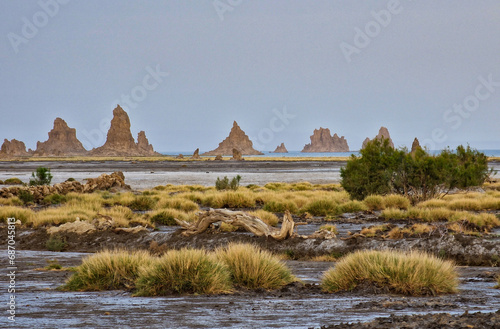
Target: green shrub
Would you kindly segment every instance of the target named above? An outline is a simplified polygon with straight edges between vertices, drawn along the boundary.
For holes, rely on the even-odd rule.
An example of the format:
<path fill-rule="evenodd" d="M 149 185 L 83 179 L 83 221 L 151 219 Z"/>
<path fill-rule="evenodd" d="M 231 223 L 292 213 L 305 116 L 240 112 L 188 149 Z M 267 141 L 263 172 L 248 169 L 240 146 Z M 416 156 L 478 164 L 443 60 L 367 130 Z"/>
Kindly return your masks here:
<path fill-rule="evenodd" d="M 24 203 L 22 204 L 29 204 L 34 202 L 34 197 L 32 193 L 28 190 L 20 190 L 18 194 L 18 198 Z"/>
<path fill-rule="evenodd" d="M 458 276 L 454 263 L 420 252 L 412 252 L 408 253 L 395 251 L 382 251 L 366 250 L 355 252 L 344 257 L 335 266 L 324 273 L 321 284 L 324 291 L 331 292 L 352 290 L 360 284 L 371 284 L 378 288 L 395 293 L 414 296 L 456 293 L 458 285 Z"/>
<path fill-rule="evenodd" d="M 64 250 L 67 246 L 66 240 L 65 238 L 58 235 L 51 235 L 47 241 L 46 244 L 46 248 L 50 251 L 57 251 L 59 252 Z"/>
<path fill-rule="evenodd" d="M 74 291 L 91 291 L 125 289 L 133 289 L 141 266 L 147 266 L 153 262 L 153 258 L 145 251 L 138 251 L 114 250 L 112 251 L 103 251 L 84 258 L 82 264 L 75 269 L 75 272 L 60 289 Z"/>
<path fill-rule="evenodd" d="M 32 177 L 29 181 L 29 185 L 31 186 L 42 185 L 50 185 L 53 176 L 52 176 L 49 168 L 42 167 L 38 167 L 35 172 L 32 173 Z"/>
<path fill-rule="evenodd" d="M 24 184 L 19 178 L 15 177 L 13 178 L 9 178 L 4 181 L 4 184 L 7 185 L 20 185 Z"/>
<path fill-rule="evenodd" d="M 237 190 L 239 187 L 239 183 L 241 179 L 241 175 L 236 175 L 238 176 L 233 177 L 230 182 L 227 176 L 226 176 L 222 179 L 221 180 L 218 176 L 215 183 L 215 187 L 217 191 L 224 190 L 229 190 L 227 189 L 233 190 Z"/>
<path fill-rule="evenodd" d="M 296 279 L 286 265 L 276 257 L 269 252 L 261 249 L 251 244 L 244 244 L 232 243 L 224 248 L 219 248 L 216 252 L 217 258 L 227 265 L 231 274 L 232 279 L 237 286 L 253 289 L 261 288 L 266 289 L 276 289 L 295 281 Z"/>
<path fill-rule="evenodd" d="M 231 283 L 230 274 L 226 266 L 216 260 L 214 256 L 202 250 L 186 249 L 180 250 L 171 250 L 155 261 L 149 266 L 142 269 L 137 280 L 137 296 L 162 296 L 174 294 L 184 294 L 188 293 L 199 294 L 213 294 L 231 292 Z"/>
<path fill-rule="evenodd" d="M 351 156 L 345 167 L 341 168 L 341 185 L 350 195 L 354 199 L 361 200 L 372 194 L 383 195 L 394 193 L 403 195 L 414 203 L 437 197 L 446 193 L 454 188 L 464 188 L 482 185 L 492 172 L 488 168 L 487 157 L 482 153 L 469 147 L 458 146 L 455 152 L 445 150 L 435 156 L 429 154 L 421 148 L 411 154 L 405 149 L 396 150 L 390 146 L 386 138 L 372 140 L 360 151 L 361 157 Z"/>

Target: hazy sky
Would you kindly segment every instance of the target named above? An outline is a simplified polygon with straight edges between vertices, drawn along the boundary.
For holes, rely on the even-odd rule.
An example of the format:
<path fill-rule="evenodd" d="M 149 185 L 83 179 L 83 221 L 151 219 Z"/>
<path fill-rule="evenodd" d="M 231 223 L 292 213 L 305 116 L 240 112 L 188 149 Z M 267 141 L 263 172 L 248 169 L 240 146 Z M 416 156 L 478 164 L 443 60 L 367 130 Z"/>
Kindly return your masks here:
<path fill-rule="evenodd" d="M 260 150 L 272 150 L 283 141 L 289 150 L 301 150 L 315 128 L 323 127 L 346 137 L 351 150 L 359 149 L 364 138 L 376 135 L 380 126 L 386 126 L 397 146 L 410 146 L 415 136 L 435 149 L 465 143 L 480 149 L 500 149 L 500 1 L 447 0 L 399 1 L 211 0 L 183 1 L 65 0 L 13 1 L 1 0 L 0 5 L 0 84 L 1 138 L 23 140 L 29 148 L 36 148 L 36 141 L 45 141 L 56 117 L 60 117 L 77 130 L 77 136 L 88 149 L 102 145 L 115 106 L 118 102 L 129 113 L 134 137 L 143 129 L 157 151 L 195 150 L 198 146 L 202 151 L 214 149 L 227 135 L 235 119 Z"/>

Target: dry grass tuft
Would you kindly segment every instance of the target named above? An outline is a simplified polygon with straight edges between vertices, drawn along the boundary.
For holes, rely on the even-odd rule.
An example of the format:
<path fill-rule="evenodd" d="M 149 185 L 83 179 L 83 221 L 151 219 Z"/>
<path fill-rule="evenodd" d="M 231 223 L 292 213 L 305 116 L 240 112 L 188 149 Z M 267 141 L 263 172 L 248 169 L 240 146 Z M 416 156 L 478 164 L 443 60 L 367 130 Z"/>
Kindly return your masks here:
<path fill-rule="evenodd" d="M 227 265 L 234 282 L 238 286 L 245 287 L 251 289 L 263 288 L 264 289 L 276 289 L 297 280 L 296 279 L 287 266 L 275 256 L 270 253 L 259 248 L 251 244 L 243 244 L 231 243 L 226 247 L 216 250 L 217 258 Z"/>
<path fill-rule="evenodd" d="M 141 266 L 146 266 L 152 263 L 153 259 L 147 251 L 140 251 L 115 250 L 111 251 L 103 251 L 84 258 L 82 264 L 75 269 L 75 272 L 60 289 L 74 291 L 97 291 L 102 290 L 133 289 L 135 286 L 135 281 L 138 276 Z"/>
<path fill-rule="evenodd" d="M 414 296 L 446 294 L 457 292 L 458 282 L 458 276 L 455 266 L 452 262 L 443 260 L 425 253 L 416 251 L 407 253 L 395 251 L 380 251 L 366 250 L 352 253 L 341 259 L 335 266 L 324 273 L 322 280 L 322 289 L 328 292 L 349 291 L 361 284 L 367 284 L 395 293 Z"/>
<path fill-rule="evenodd" d="M 141 269 L 137 282 L 137 291 L 136 296 L 162 296 L 174 294 L 210 294 L 229 293 L 232 289 L 230 274 L 226 266 L 217 260 L 215 256 L 203 250 L 187 249 L 172 250 L 153 262 L 148 266 Z"/>
<path fill-rule="evenodd" d="M 275 226 L 278 224 L 279 220 L 277 216 L 274 213 L 266 211 L 267 210 L 259 210 L 255 211 L 249 212 L 249 214 L 255 216 L 259 218 L 266 223 L 271 226 Z"/>

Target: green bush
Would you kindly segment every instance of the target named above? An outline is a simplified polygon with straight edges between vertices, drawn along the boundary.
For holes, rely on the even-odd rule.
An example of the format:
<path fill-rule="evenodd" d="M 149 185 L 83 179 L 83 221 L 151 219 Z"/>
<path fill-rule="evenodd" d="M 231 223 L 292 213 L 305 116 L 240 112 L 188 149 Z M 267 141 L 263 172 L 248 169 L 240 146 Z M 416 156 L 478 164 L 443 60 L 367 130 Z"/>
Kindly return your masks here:
<path fill-rule="evenodd" d="M 24 203 L 22 204 L 29 204 L 34 202 L 34 197 L 30 191 L 28 190 L 20 190 L 18 194 L 18 198 Z"/>
<path fill-rule="evenodd" d="M 31 186 L 42 185 L 50 185 L 53 176 L 52 176 L 49 168 L 42 167 L 38 167 L 35 172 L 32 173 L 32 177 L 29 181 L 29 185 Z"/>
<path fill-rule="evenodd" d="M 222 179 L 221 180 L 218 176 L 215 183 L 215 187 L 217 191 L 224 190 L 229 190 L 227 189 L 233 190 L 237 190 L 239 187 L 239 183 L 241 179 L 241 175 L 236 175 L 238 176 L 233 177 L 230 182 L 227 176 L 226 176 Z"/>
<path fill-rule="evenodd" d="M 492 172 L 488 168 L 487 157 L 482 153 L 469 147 L 458 146 L 455 152 L 444 150 L 438 155 L 432 156 L 421 148 L 410 154 L 406 149 L 395 149 L 389 145 L 388 139 L 370 141 L 360 152 L 360 158 L 352 155 L 345 167 L 341 168 L 341 185 L 350 195 L 352 199 L 362 200 L 370 195 L 384 195 L 394 193 L 405 196 L 414 203 L 437 197 L 445 194 L 453 188 L 463 188 L 482 185 Z"/>

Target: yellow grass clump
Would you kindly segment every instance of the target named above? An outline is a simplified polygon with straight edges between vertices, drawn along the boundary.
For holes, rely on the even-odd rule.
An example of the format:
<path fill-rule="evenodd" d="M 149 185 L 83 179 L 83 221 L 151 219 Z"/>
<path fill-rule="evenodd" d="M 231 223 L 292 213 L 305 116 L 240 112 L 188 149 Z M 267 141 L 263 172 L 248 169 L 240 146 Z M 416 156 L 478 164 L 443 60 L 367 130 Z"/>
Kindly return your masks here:
<path fill-rule="evenodd" d="M 408 215 L 406 211 L 396 208 L 387 208 L 382 211 L 381 216 L 385 218 L 386 219 L 399 220 L 408 218 Z"/>
<path fill-rule="evenodd" d="M 136 285 L 137 289 L 136 296 L 162 296 L 174 294 L 187 294 L 191 293 L 202 294 L 209 294 L 226 293 L 231 292 L 232 288 L 230 274 L 226 265 L 217 260 L 215 256 L 203 250 L 187 249 L 172 250 L 153 262 L 148 266 L 141 269 Z"/>
<path fill-rule="evenodd" d="M 85 258 L 80 266 L 76 267 L 75 272 L 60 289 L 72 291 L 97 291 L 102 290 L 133 289 L 135 286 L 135 282 L 139 274 L 139 269 L 143 266 L 147 266 L 152 263 L 154 258 L 146 251 L 141 251 L 113 250 L 112 251 L 106 250 L 92 255 Z"/>
<path fill-rule="evenodd" d="M 275 226 L 278 224 L 279 220 L 277 216 L 274 213 L 266 211 L 261 209 L 262 210 L 258 210 L 254 211 L 248 213 L 259 218 L 264 222 L 271 226 Z"/>
<path fill-rule="evenodd" d="M 276 289 L 297 280 L 291 273 L 289 269 L 280 259 L 269 252 L 261 249 L 251 244 L 244 244 L 232 243 L 227 246 L 216 250 L 216 254 L 217 258 L 228 266 L 230 272 L 235 285 L 252 289 L 260 288 L 267 289 Z"/>
<path fill-rule="evenodd" d="M 382 196 L 378 195 L 368 195 L 363 201 L 369 210 L 373 211 L 377 210 L 381 210 L 385 208 L 384 198 Z"/>
<path fill-rule="evenodd" d="M 457 292 L 458 282 L 458 276 L 456 268 L 452 262 L 443 260 L 431 255 L 416 251 L 410 252 L 365 250 L 355 252 L 344 257 L 333 267 L 324 273 L 321 284 L 323 290 L 327 292 L 348 291 L 355 289 L 360 284 L 370 284 L 385 291 L 406 295 L 416 296 L 445 294 Z"/>
<path fill-rule="evenodd" d="M 199 206 L 194 202 L 188 199 L 181 197 L 176 197 L 164 196 L 166 197 L 161 197 L 161 198 L 158 202 L 155 207 L 155 209 L 159 209 L 170 208 L 180 210 L 186 212 L 196 211 L 199 210 Z"/>
<path fill-rule="evenodd" d="M 31 222 L 35 227 L 43 225 L 57 225 L 69 222 L 73 222 L 77 220 L 86 221 L 90 221 L 96 217 L 97 211 L 90 207 L 87 208 L 84 204 L 71 202 L 59 207 L 48 208 L 35 213 L 33 217 Z"/>
<path fill-rule="evenodd" d="M 410 203 L 409 199 L 401 195 L 395 194 L 391 194 L 383 197 L 384 201 L 385 208 L 407 209 L 410 207 Z"/>
<path fill-rule="evenodd" d="M 6 222 L 8 218 L 15 218 L 16 220 L 20 220 L 22 224 L 28 224 L 33 222 L 33 217 L 34 219 L 35 213 L 31 210 L 29 209 L 12 206 L 1 206 L 0 209 L 0 220 Z"/>

